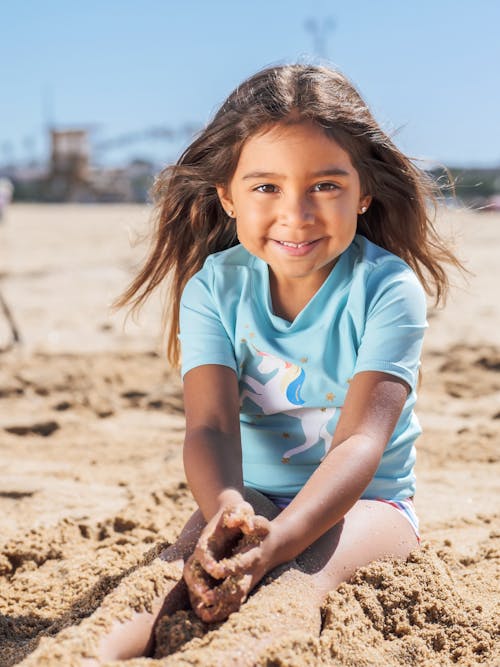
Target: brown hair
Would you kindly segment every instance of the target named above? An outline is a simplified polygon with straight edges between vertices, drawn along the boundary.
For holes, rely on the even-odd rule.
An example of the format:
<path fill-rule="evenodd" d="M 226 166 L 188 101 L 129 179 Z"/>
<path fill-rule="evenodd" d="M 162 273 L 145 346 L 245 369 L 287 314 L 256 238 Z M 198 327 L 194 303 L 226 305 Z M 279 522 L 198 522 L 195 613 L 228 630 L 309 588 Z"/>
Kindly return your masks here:
<path fill-rule="evenodd" d="M 168 359 L 176 366 L 179 362 L 178 332 L 180 300 L 186 281 L 200 269 L 209 254 L 228 248 L 238 243 L 234 221 L 226 215 L 217 196 L 216 185 L 227 185 L 235 170 L 243 144 L 252 136 L 277 123 L 314 122 L 349 153 L 360 178 L 362 193 L 373 197 L 368 212 L 358 218 L 358 233 L 405 260 L 414 270 L 427 292 L 434 295 L 438 303 L 447 293 L 448 281 L 443 264 L 462 265 L 437 234 L 434 223 L 437 201 L 437 188 L 429 176 L 419 169 L 393 143 L 381 129 L 353 85 L 339 72 L 320 66 L 295 64 L 267 68 L 251 77 L 233 91 L 207 126 L 183 153 L 176 164 L 163 170 L 156 179 L 152 191 L 155 208 L 151 251 L 143 267 L 128 288 L 116 302 L 117 307 L 130 303 L 135 311 L 168 276 L 169 299 L 164 315 L 169 318 Z"/>

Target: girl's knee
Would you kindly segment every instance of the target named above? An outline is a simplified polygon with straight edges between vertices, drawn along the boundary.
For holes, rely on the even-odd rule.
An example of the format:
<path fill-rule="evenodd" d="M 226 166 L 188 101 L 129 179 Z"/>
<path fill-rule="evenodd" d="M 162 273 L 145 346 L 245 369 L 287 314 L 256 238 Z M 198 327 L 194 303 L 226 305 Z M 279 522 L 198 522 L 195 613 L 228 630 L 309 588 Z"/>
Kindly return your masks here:
<path fill-rule="evenodd" d="M 339 571 L 335 571 L 325 567 L 321 570 L 315 573 L 310 575 L 310 582 L 311 588 L 316 596 L 320 601 L 322 603 L 328 594 L 336 589 L 341 583 L 350 579 L 353 573 L 343 573 Z"/>
<path fill-rule="evenodd" d="M 177 540 L 172 544 L 167 547 L 159 554 L 159 558 L 168 562 L 172 562 L 176 560 L 184 559 L 189 556 L 193 552 L 202 531 L 206 524 L 200 510 L 196 510 L 184 526 Z"/>

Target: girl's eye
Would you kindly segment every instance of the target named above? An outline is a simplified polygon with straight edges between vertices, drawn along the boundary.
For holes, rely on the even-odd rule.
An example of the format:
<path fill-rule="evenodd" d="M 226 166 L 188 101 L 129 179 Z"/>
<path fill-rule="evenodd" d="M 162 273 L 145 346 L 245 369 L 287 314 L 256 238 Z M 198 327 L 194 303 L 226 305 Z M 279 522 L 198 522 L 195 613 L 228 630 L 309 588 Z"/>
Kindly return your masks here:
<path fill-rule="evenodd" d="M 255 190 L 264 193 L 274 193 L 278 191 L 278 187 L 271 184 L 264 184 L 255 188 Z"/>
<path fill-rule="evenodd" d="M 323 182 L 317 184 L 313 186 L 313 190 L 321 192 L 324 191 L 333 191 L 339 189 L 339 188 L 335 183 L 329 182 Z"/>

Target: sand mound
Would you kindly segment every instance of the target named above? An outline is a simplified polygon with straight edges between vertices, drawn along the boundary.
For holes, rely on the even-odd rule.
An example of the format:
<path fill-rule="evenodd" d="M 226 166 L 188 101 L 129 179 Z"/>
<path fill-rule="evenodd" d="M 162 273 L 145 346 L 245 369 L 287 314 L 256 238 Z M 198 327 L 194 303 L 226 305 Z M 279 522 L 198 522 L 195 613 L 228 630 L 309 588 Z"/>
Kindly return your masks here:
<path fill-rule="evenodd" d="M 175 648 L 181 651 L 163 664 L 200 665 L 213 664 L 206 650 L 210 646 L 222 654 L 235 649 L 235 642 L 242 658 L 246 649 L 253 658 L 247 663 L 270 666 L 339 665 L 359 666 L 383 665 L 398 667 L 402 665 L 416 665 L 493 664 L 499 656 L 495 651 L 495 642 L 498 638 L 498 627 L 493 618 L 483 613 L 480 605 L 469 605 L 457 592 L 447 566 L 433 550 L 426 548 L 421 552 L 414 552 L 406 563 L 394 561 L 380 562 L 359 570 L 352 582 L 343 585 L 330 594 L 323 608 L 321 633 L 314 633 L 314 615 L 309 616 L 295 582 L 288 581 L 286 586 L 276 582 L 257 592 L 258 604 L 249 603 L 239 614 L 232 617 L 216 631 L 211 631 L 193 618 L 190 612 L 182 612 L 172 619 L 165 619 L 159 630 L 159 655 Z M 259 652 L 259 628 L 276 628 L 275 639 Z M 251 636 L 246 642 L 242 631 Z M 168 645 L 175 636 L 176 646 Z M 163 638 L 167 646 L 160 646 Z M 197 639 L 204 634 L 205 640 Z"/>
<path fill-rule="evenodd" d="M 140 659 L 126 662 L 132 667 L 148 664 L 167 667 L 208 666 L 239 664 L 244 665 L 302 667 L 311 665 L 384 666 L 418 665 L 424 667 L 452 665 L 496 665 L 500 657 L 498 650 L 499 627 L 494 615 L 483 610 L 480 604 L 468 602 L 457 592 L 450 569 L 443 558 L 450 553 L 439 554 L 427 546 L 420 552 L 414 552 L 406 563 L 391 561 L 375 563 L 358 571 L 351 582 L 342 585 L 329 595 L 323 607 L 321 624 L 313 611 L 307 608 L 307 582 L 301 573 L 294 572 L 262 586 L 238 613 L 234 614 L 224 623 L 214 626 L 205 625 L 188 610 L 163 619 L 157 630 L 158 645 L 155 659 Z M 109 623 L 110 617 L 127 617 L 127 608 L 143 609 L 157 592 L 164 581 L 175 576 L 162 561 L 145 564 L 144 560 L 127 575 L 127 596 L 110 595 L 96 614 L 78 623 L 121 578 L 105 578 L 55 623 L 44 625 L 34 619 L 16 627 L 16 638 L 5 623 L 2 632 L 11 645 L 11 651 L 3 651 L 1 665 L 14 665 L 22 654 L 35 647 L 34 633 L 44 638 L 29 657 L 20 663 L 25 667 L 40 665 L 78 665 L 80 655 L 92 654 L 98 636 Z M 58 595 L 48 600 L 54 604 Z"/>
<path fill-rule="evenodd" d="M 338 590 L 330 595 L 325 608 L 324 625 L 320 639 L 325 663 L 364 666 L 383 664 L 388 666 L 411 665 L 431 666 L 461 664 L 484 664 L 493 665 L 500 656 L 498 652 L 499 627 L 494 617 L 484 613 L 480 604 L 468 603 L 458 593 L 449 570 L 438 554 L 426 547 L 422 552 L 413 552 L 407 563 L 379 562 L 358 571 L 350 584 L 342 584 Z"/>

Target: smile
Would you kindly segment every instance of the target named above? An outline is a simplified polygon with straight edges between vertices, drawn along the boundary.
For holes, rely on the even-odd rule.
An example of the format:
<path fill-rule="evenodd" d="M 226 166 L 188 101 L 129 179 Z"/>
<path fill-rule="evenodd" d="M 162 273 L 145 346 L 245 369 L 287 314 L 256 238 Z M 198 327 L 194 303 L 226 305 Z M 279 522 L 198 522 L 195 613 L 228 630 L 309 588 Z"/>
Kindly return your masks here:
<path fill-rule="evenodd" d="M 274 243 L 281 253 L 282 253 L 289 257 L 303 257 L 313 252 L 315 248 L 319 245 L 322 239 L 321 238 L 308 241 L 300 242 L 296 243 L 296 242 L 277 240 L 272 239 Z"/>
<path fill-rule="evenodd" d="M 286 247 L 300 248 L 304 246 L 309 245 L 315 242 L 316 241 L 308 241 L 299 243 L 295 243 L 286 241 L 278 241 L 281 245 L 288 246 Z"/>

